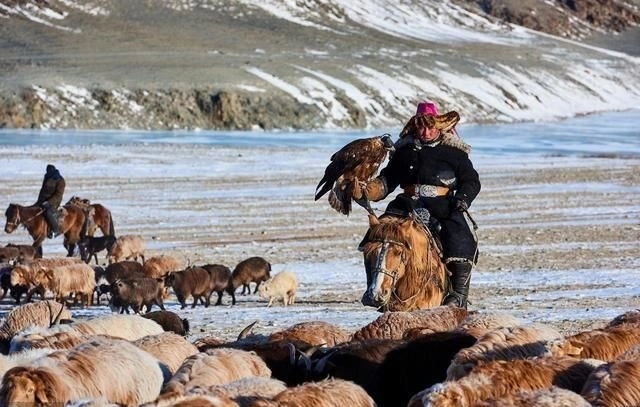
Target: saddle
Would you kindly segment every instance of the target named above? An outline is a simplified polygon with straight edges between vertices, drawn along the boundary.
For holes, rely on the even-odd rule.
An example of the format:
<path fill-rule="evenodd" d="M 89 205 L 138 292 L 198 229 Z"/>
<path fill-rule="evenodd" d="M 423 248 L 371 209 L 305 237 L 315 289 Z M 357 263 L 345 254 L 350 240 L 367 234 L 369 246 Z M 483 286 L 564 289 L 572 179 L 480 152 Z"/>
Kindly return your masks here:
<path fill-rule="evenodd" d="M 413 217 L 421 227 L 425 228 L 425 233 L 430 233 L 438 249 L 441 256 L 442 256 L 443 250 L 440 235 L 441 226 L 439 221 L 430 215 L 429 211 L 425 208 L 416 208 L 411 198 L 408 197 L 404 198 L 400 198 L 399 201 L 403 203 L 401 207 L 389 204 L 380 218 L 389 216 L 403 218 Z M 369 232 L 367 232 L 361 241 L 358 246 L 358 250 L 362 251 L 369 237 Z"/>
<path fill-rule="evenodd" d="M 384 214 L 380 217 L 391 216 L 403 218 L 412 217 L 427 231 L 432 235 L 434 241 L 437 246 L 440 253 L 443 254 L 443 249 L 440 237 L 441 224 L 438 220 L 430 215 L 429 211 L 425 208 L 415 208 L 415 209 L 392 207 L 388 206 L 385 210 Z"/>

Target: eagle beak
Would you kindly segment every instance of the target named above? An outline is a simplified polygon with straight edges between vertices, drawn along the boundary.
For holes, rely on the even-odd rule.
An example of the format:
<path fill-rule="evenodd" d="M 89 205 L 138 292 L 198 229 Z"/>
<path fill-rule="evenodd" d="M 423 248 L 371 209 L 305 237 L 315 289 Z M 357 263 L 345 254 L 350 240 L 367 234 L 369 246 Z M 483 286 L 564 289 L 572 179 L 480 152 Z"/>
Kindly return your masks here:
<path fill-rule="evenodd" d="M 384 147 L 386 150 L 391 152 L 395 151 L 395 147 L 390 135 L 387 133 L 382 136 L 382 140 Z"/>

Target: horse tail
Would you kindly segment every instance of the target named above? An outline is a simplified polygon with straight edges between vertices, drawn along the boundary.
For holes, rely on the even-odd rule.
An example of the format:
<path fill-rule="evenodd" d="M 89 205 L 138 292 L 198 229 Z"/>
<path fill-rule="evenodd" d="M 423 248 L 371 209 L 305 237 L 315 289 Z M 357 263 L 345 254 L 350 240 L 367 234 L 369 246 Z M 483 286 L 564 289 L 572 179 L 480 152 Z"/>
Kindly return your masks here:
<path fill-rule="evenodd" d="M 112 216 L 110 210 L 109 213 L 109 235 L 115 237 L 114 223 L 113 222 Z"/>

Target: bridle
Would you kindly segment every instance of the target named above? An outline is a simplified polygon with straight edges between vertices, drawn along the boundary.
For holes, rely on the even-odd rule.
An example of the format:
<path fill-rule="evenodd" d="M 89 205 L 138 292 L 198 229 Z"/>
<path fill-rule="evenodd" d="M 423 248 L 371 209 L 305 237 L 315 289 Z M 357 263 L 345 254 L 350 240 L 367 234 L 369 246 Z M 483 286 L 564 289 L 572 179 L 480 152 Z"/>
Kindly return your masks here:
<path fill-rule="evenodd" d="M 392 278 L 392 287 L 395 287 L 398 277 L 398 272 L 397 268 L 393 270 L 388 270 L 385 266 L 386 255 L 390 245 L 398 245 L 408 250 L 411 250 L 411 245 L 405 242 L 389 239 L 373 239 L 367 242 L 374 242 L 381 243 L 380 251 L 376 258 L 375 266 L 371 272 L 372 281 L 375 275 L 382 274 Z M 390 298 L 389 296 L 380 307 L 384 307 L 388 302 Z M 393 288 L 390 293 L 394 293 Z"/>
<path fill-rule="evenodd" d="M 11 225 L 15 228 L 22 224 L 26 225 L 29 222 L 44 212 L 44 209 L 41 209 L 35 214 L 29 218 L 25 220 L 21 220 L 20 212 L 20 208 L 16 206 L 15 219 L 12 221 L 7 220 L 7 225 Z"/>

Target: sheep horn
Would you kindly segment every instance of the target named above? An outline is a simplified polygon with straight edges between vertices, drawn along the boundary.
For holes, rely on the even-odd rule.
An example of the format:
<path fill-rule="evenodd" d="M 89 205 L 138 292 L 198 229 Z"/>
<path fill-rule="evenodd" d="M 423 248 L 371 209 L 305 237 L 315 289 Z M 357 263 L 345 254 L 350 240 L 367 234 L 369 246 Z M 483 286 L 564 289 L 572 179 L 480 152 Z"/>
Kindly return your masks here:
<path fill-rule="evenodd" d="M 60 310 L 53 321 L 51 322 L 50 327 L 54 326 L 52 325 L 57 325 L 60 321 L 61 316 L 65 306 L 64 304 L 61 304 L 61 306 Z M 50 311 L 50 316 L 52 313 L 50 303 L 47 303 L 48 306 Z"/>
<path fill-rule="evenodd" d="M 258 319 L 243 329 L 238 336 L 237 340 L 241 340 L 245 338 L 251 334 L 252 328 L 258 323 Z"/>
<path fill-rule="evenodd" d="M 314 373 L 314 377 L 321 377 L 321 375 L 325 373 L 325 370 L 328 362 L 332 355 L 337 352 L 337 349 L 331 349 L 320 359 L 315 363 L 312 372 Z"/>

